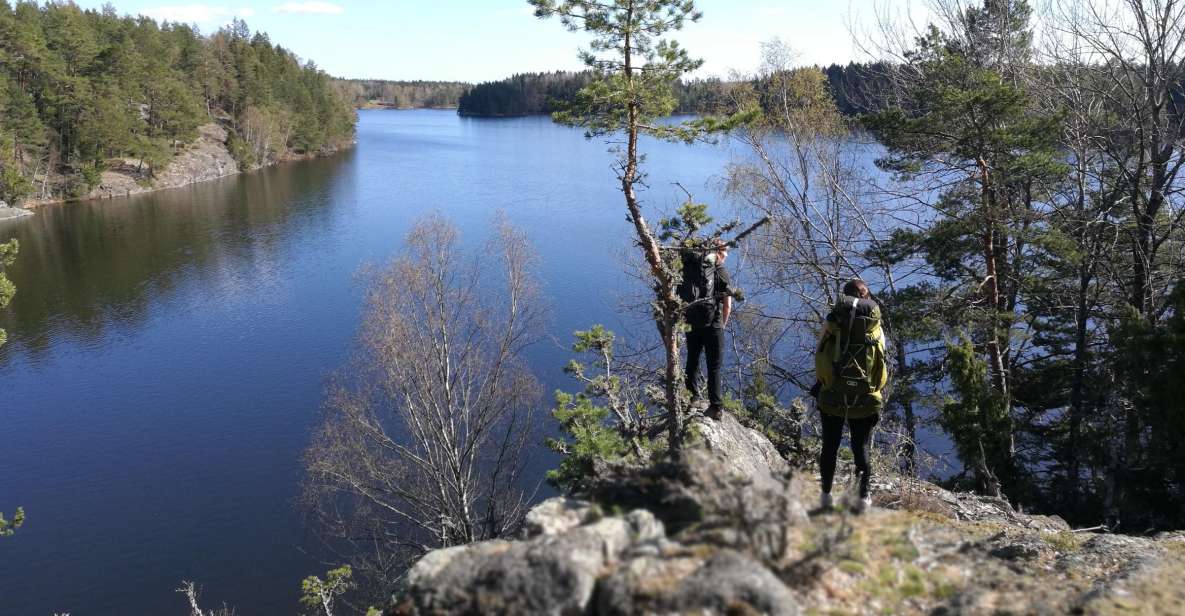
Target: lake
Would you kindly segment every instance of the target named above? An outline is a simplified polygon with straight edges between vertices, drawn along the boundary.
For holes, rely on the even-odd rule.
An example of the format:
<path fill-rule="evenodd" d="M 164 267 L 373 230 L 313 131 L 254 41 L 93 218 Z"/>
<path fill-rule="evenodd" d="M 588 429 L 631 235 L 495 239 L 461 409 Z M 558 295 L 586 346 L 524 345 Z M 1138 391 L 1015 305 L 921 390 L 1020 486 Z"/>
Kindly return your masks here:
<path fill-rule="evenodd" d="M 455 222 L 473 247 L 484 241 L 497 210 L 528 233 L 537 251 L 551 311 L 550 341 L 532 348 L 529 362 L 547 390 L 572 386 L 561 372 L 572 331 L 597 323 L 617 327 L 620 302 L 638 289 L 623 265 L 635 258 L 606 143 L 541 118 L 463 119 L 450 111 L 361 111 L 356 148 L 331 158 L 286 164 L 248 175 L 132 198 L 40 208 L 34 217 L 0 224 L 0 241 L 19 237 L 22 250 L 10 275 L 19 292 L 0 320 L 11 340 L 0 351 L 0 510 L 8 516 L 22 504 L 30 519 L 15 537 L 0 540 L 0 615 L 183 614 L 186 600 L 173 591 L 186 579 L 199 583 L 207 610 L 226 602 L 244 616 L 295 612 L 301 578 L 326 571 L 294 505 L 300 481 L 300 456 L 317 421 L 326 376 L 344 363 L 353 345 L 362 295 L 357 273 L 367 263 L 382 262 L 398 251 L 408 226 L 421 215 L 439 211 Z M 733 154 L 728 146 L 648 143 L 646 204 L 652 221 L 685 198 L 676 181 L 706 201 L 717 202 L 716 180 Z"/>

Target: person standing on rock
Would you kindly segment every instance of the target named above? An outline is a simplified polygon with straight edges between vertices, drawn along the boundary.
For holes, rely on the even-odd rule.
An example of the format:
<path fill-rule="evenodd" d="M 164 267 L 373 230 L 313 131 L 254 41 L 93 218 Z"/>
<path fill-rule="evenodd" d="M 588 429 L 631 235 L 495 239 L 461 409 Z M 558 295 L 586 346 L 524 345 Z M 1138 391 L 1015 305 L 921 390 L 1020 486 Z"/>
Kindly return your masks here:
<path fill-rule="evenodd" d="M 728 273 L 724 266 L 729 246 L 722 240 L 716 239 L 714 250 L 706 254 L 696 250 L 686 250 L 682 252 L 683 277 L 678 289 L 680 298 L 687 303 L 684 317 L 690 329 L 686 333 L 687 353 L 685 375 L 685 384 L 691 395 L 692 407 L 700 404 L 698 381 L 699 359 L 701 354 L 705 355 L 707 368 L 708 405 L 704 415 L 719 420 L 722 409 L 721 392 L 721 369 L 723 361 L 724 332 L 731 314 L 733 294 Z"/>
<path fill-rule="evenodd" d="M 851 447 L 859 483 L 859 511 L 871 507 L 869 492 L 871 475 L 869 448 L 873 429 L 879 421 L 884 402 L 883 393 L 889 378 L 885 360 L 885 344 L 879 307 L 873 299 L 865 282 L 859 279 L 851 279 L 845 285 L 840 298 L 826 319 L 815 357 L 817 381 L 810 393 L 815 396 L 821 413 L 823 443 L 819 461 L 821 476 L 821 509 L 829 509 L 832 505 L 831 491 L 844 424 L 849 426 Z"/>

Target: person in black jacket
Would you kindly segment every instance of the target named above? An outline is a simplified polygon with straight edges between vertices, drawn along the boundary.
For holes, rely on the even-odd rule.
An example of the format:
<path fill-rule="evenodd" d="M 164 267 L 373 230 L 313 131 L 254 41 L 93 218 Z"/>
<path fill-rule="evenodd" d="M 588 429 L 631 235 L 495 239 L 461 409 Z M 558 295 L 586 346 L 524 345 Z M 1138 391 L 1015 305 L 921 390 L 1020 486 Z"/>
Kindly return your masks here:
<path fill-rule="evenodd" d="M 733 300 L 729 276 L 724 264 L 729 252 L 726 242 L 718 241 L 716 250 L 705 257 L 713 264 L 712 271 L 714 276 L 713 293 L 715 300 L 704 305 L 689 308 L 685 318 L 691 329 L 686 334 L 687 353 L 686 370 L 686 387 L 690 391 L 693 407 L 699 403 L 700 395 L 697 381 L 700 355 L 705 355 L 707 368 L 708 405 L 705 415 L 713 419 L 720 419 L 722 408 L 720 388 L 721 378 L 720 374 L 723 361 L 724 331 L 732 312 Z"/>

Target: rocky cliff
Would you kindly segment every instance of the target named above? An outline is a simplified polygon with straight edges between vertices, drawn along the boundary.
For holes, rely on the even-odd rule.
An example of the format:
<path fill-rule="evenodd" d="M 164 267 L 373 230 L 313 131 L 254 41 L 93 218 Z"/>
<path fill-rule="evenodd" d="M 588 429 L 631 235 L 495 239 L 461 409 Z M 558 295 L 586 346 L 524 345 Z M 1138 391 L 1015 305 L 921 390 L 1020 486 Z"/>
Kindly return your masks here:
<path fill-rule="evenodd" d="M 841 506 L 833 511 L 808 511 L 804 504 L 818 501 L 814 478 L 789 468 L 766 439 L 727 416 L 722 422 L 701 421 L 693 426 L 696 436 L 681 462 L 649 468 L 615 469 L 587 500 L 554 498 L 538 505 L 528 514 L 522 539 L 490 541 L 430 552 L 408 572 L 406 590 L 387 614 L 947 614 L 1185 614 L 1185 533 L 1140 537 L 1074 532 L 1060 518 L 1017 514 L 1003 501 L 944 491 L 928 483 L 894 479 L 874 484 L 876 508 L 857 517 Z"/>
<path fill-rule="evenodd" d="M 11 207 L 4 201 L 0 199 L 0 221 L 19 218 L 30 215 L 33 213 L 21 208 Z"/>
<path fill-rule="evenodd" d="M 150 175 L 147 168 L 137 159 L 123 159 L 101 173 L 99 182 L 80 200 L 88 200 L 127 196 L 164 189 L 176 188 L 196 183 L 208 181 L 260 168 L 243 169 L 232 155 L 227 144 L 229 133 L 224 127 L 216 123 L 209 123 L 198 127 L 198 137 L 182 151 L 176 154 L 163 171 Z M 285 153 L 277 162 L 283 162 L 333 154 L 342 148 L 343 146 L 326 147 L 319 151 L 308 154 Z M 22 202 L 22 207 L 31 207 L 63 201 L 62 197 L 51 197 L 43 199 L 30 198 Z M 59 194 L 65 190 L 66 178 L 55 175 L 48 184 L 57 187 L 46 192 L 49 194 Z"/>
<path fill-rule="evenodd" d="M 99 184 L 84 198 L 97 199 L 131 195 L 154 190 L 173 188 L 211 180 L 239 173 L 239 166 L 227 148 L 228 132 L 218 124 L 212 123 L 198 127 L 199 136 L 192 144 L 173 158 L 164 170 L 150 180 L 140 170 L 140 161 L 133 159 L 124 160 L 123 164 L 103 172 Z"/>

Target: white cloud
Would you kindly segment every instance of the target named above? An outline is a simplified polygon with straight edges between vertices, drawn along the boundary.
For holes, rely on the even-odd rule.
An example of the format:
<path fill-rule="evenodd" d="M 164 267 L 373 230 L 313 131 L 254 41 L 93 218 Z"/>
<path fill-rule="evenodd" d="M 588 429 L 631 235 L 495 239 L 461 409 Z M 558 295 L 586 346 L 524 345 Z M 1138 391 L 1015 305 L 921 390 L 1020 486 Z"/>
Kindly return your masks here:
<path fill-rule="evenodd" d="M 249 8 L 237 8 L 199 4 L 188 4 L 186 5 L 173 5 L 148 8 L 139 12 L 143 15 L 159 21 L 166 21 L 190 24 L 208 25 L 215 24 L 220 25 L 228 22 L 237 17 L 245 18 L 254 16 L 255 12 Z"/>
<path fill-rule="evenodd" d="M 345 11 L 342 6 L 327 2 L 310 0 L 302 2 L 288 2 L 278 6 L 274 7 L 274 11 L 280 13 L 324 14 L 329 14 L 334 15 L 341 14 Z"/>

